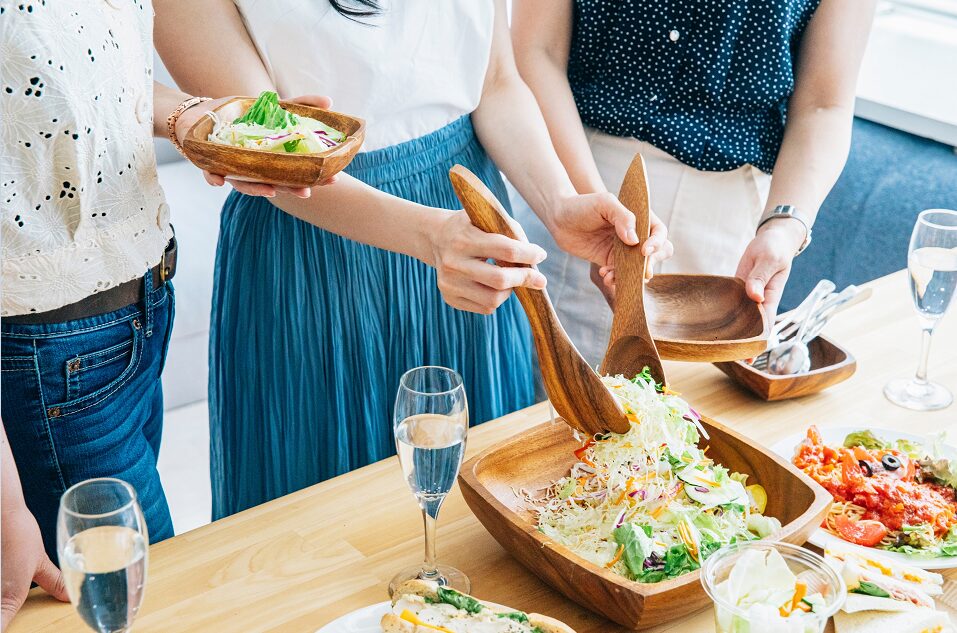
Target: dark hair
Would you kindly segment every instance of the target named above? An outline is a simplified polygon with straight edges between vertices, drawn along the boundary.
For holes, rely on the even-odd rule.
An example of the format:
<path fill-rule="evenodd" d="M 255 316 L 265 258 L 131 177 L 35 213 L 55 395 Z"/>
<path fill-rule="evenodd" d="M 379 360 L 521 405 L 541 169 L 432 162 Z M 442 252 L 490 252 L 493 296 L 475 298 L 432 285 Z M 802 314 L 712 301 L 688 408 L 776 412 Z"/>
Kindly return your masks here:
<path fill-rule="evenodd" d="M 329 0 L 332 7 L 340 14 L 347 18 L 355 20 L 359 18 L 371 17 L 379 14 L 381 10 L 377 0 Z M 351 6 L 346 5 L 359 5 L 359 7 Z"/>

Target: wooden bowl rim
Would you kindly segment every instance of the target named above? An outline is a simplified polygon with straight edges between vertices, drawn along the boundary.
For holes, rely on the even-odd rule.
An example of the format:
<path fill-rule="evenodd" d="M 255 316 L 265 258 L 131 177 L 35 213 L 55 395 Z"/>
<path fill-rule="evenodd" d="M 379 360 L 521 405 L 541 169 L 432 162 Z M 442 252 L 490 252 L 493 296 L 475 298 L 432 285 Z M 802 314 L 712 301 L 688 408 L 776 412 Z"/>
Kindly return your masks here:
<path fill-rule="evenodd" d="M 682 339 L 656 335 L 652 332 L 653 337 L 655 341 L 702 348 L 735 345 L 749 345 L 768 340 L 770 329 L 763 305 L 748 300 L 747 304 L 754 306 L 758 313 L 762 324 L 762 330 L 760 334 L 749 337 L 733 339 L 718 339 L 707 341 Z M 650 283 L 659 278 L 685 278 L 730 280 L 741 288 L 745 286 L 744 282 L 738 277 L 708 274 L 674 273 L 656 274 Z"/>
<path fill-rule="evenodd" d="M 673 579 L 656 583 L 642 583 L 630 580 L 608 569 L 602 568 L 579 556 L 566 547 L 549 539 L 527 522 L 520 520 L 519 515 L 507 507 L 479 481 L 475 471 L 484 459 L 520 441 L 525 437 L 540 433 L 547 426 L 552 426 L 563 419 L 556 417 L 555 422 L 547 421 L 503 440 L 486 449 L 466 462 L 459 474 L 460 483 L 467 485 L 473 491 L 487 491 L 485 495 L 479 495 L 488 501 L 498 515 L 518 527 L 537 542 L 542 549 L 549 548 L 590 574 L 598 576 L 602 581 L 610 582 L 628 592 L 645 598 L 668 592 L 682 586 L 700 582 L 700 568 Z M 832 497 L 824 488 L 787 460 L 760 444 L 749 440 L 743 435 L 707 416 L 702 416 L 701 420 L 709 426 L 731 435 L 741 442 L 754 448 L 761 454 L 794 475 L 812 491 L 813 501 L 802 514 L 781 528 L 777 536 L 782 540 L 795 533 L 811 521 L 831 503 Z"/>
<path fill-rule="evenodd" d="M 199 136 L 198 129 L 208 117 L 204 115 L 191 126 L 184 137 L 183 144 L 185 149 L 187 143 L 202 146 L 211 146 L 240 154 L 248 153 L 253 154 L 264 154 L 276 157 L 287 157 L 295 159 L 301 158 L 321 162 L 325 159 L 345 153 L 344 148 L 351 150 L 353 145 L 360 139 L 364 137 L 366 123 L 364 119 L 338 111 L 325 109 L 307 105 L 280 100 L 280 106 L 293 105 L 314 112 L 327 112 L 340 116 L 358 123 L 357 129 L 340 144 L 322 152 L 298 154 L 294 153 L 282 153 L 261 149 L 237 147 L 213 142 Z M 212 111 L 217 112 L 238 101 L 255 101 L 257 97 L 236 96 L 225 102 Z"/>
<path fill-rule="evenodd" d="M 788 381 L 799 382 L 812 377 L 821 376 L 841 370 L 856 363 L 856 359 L 849 350 L 826 336 L 818 335 L 813 340 L 819 340 L 834 347 L 839 351 L 845 354 L 845 358 L 841 362 L 814 369 L 802 374 L 788 375 L 775 375 L 755 368 L 742 360 L 731 361 L 747 372 L 755 375 L 769 382 L 781 382 Z"/>

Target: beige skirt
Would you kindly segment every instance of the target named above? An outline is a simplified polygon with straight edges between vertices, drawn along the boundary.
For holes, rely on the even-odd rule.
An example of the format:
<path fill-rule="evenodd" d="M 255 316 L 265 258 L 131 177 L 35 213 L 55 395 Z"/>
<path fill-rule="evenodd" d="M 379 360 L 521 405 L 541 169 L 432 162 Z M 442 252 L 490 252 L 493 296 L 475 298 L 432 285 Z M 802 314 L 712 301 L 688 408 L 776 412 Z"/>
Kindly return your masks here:
<path fill-rule="evenodd" d="M 641 153 L 645 160 L 652 209 L 669 228 L 669 238 L 675 246 L 675 255 L 655 269 L 659 273 L 698 273 L 734 275 L 739 259 L 753 236 L 767 199 L 771 176 L 748 164 L 728 172 L 701 171 L 688 166 L 650 144 L 631 138 L 617 137 L 586 128 L 587 138 L 601 176 L 609 191 L 618 192 L 627 169 L 636 153 Z M 547 289 L 563 326 L 586 360 L 595 367 L 603 358 L 611 328 L 612 314 L 600 292 L 591 281 L 589 263 L 561 251 L 543 225 L 514 190 L 510 188 L 514 215 L 525 229 L 530 240 L 546 249 L 549 257 L 539 266 L 548 281 Z"/>

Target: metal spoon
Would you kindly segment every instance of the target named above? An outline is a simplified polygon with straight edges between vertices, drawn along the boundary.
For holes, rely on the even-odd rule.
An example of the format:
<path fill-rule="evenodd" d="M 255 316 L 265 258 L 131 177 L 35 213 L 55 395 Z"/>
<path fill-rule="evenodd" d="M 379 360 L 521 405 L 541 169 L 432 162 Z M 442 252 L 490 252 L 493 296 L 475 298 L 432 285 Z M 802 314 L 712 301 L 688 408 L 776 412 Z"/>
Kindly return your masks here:
<path fill-rule="evenodd" d="M 834 283 L 829 280 L 821 280 L 807 297 L 801 303 L 798 307 L 783 315 L 786 319 L 779 322 L 776 326 L 783 325 L 779 330 L 773 331 L 769 337 L 768 347 L 766 351 L 754 359 L 751 364 L 758 370 L 765 371 L 768 365 L 771 351 L 781 346 L 793 334 L 803 321 L 812 316 L 816 305 L 825 296 L 829 295 L 835 288 Z M 788 330 L 793 326 L 795 330 Z"/>
<path fill-rule="evenodd" d="M 825 279 L 821 279 L 809 295 L 795 308 L 786 313 L 782 314 L 780 319 L 772 328 L 769 335 L 767 346 L 767 350 L 770 350 L 787 338 L 783 331 L 787 328 L 792 325 L 796 328 L 801 319 L 810 311 L 812 304 L 821 294 L 826 295 L 833 292 L 836 287 L 832 281 Z"/>
<path fill-rule="evenodd" d="M 810 367 L 810 355 L 807 347 L 802 340 L 807 327 L 811 324 L 815 311 L 822 300 L 827 293 L 818 293 L 809 313 L 803 320 L 794 340 L 788 341 L 779 345 L 770 351 L 768 357 L 768 372 L 777 375 L 789 375 L 806 372 Z"/>

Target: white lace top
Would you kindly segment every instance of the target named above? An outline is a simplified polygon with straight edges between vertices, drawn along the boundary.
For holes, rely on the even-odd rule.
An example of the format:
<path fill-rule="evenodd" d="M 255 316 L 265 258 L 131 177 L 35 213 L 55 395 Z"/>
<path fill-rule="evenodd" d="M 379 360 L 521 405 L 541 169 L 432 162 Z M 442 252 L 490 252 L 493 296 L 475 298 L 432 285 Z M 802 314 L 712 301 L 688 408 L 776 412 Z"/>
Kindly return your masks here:
<path fill-rule="evenodd" d="M 53 310 L 139 276 L 157 264 L 171 235 L 168 207 L 158 182 L 152 138 L 152 40 L 153 10 L 150 0 L 0 0 L 0 236 L 2 243 L 2 295 L 0 316 Z"/>

